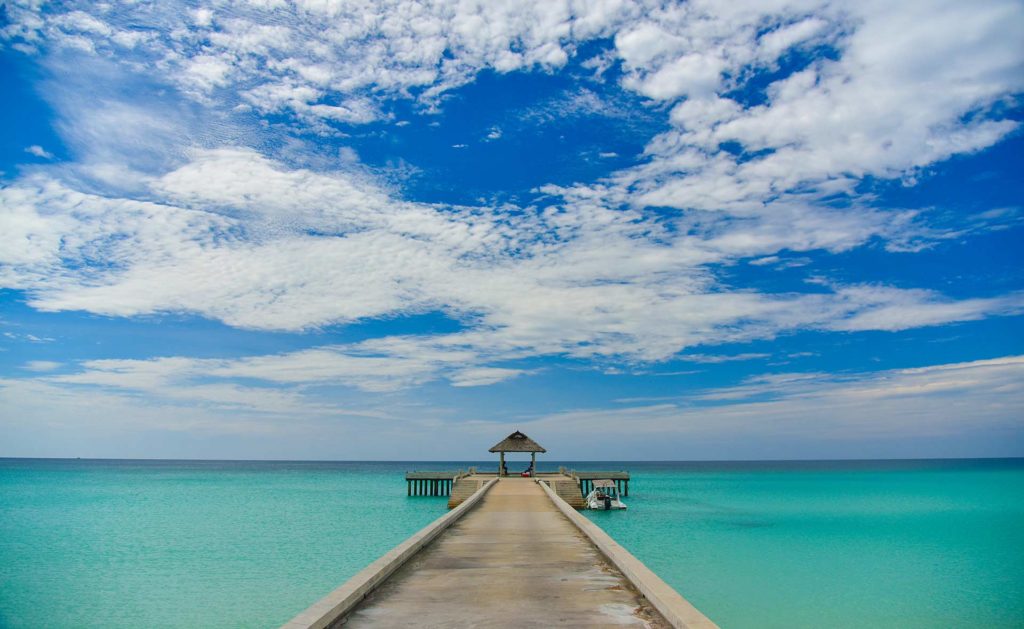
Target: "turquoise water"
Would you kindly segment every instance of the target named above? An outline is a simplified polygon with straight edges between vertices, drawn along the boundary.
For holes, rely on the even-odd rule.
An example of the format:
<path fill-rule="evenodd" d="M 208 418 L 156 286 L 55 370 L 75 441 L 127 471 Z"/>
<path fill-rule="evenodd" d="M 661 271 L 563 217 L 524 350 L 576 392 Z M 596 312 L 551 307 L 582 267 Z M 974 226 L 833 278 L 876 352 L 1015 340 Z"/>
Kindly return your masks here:
<path fill-rule="evenodd" d="M 407 498 L 402 473 L 407 469 L 451 469 L 467 463 L 289 463 L 0 460 L 0 627 L 273 627 L 285 621 L 446 510 L 444 498 Z M 628 513 L 589 513 L 598 523 L 723 627 L 855 627 L 1024 626 L 1024 461 L 953 461 L 931 462 L 792 464 L 729 464 L 573 463 L 577 469 L 629 469 L 633 475 Z"/>
<path fill-rule="evenodd" d="M 1018 461 L 973 461 L 683 465 L 631 464 L 633 479 L 627 512 L 585 512 L 598 524 L 722 627 L 733 629 L 781 627 L 1024 627 L 1024 464 Z"/>
<path fill-rule="evenodd" d="M 402 466 L 375 464 L 41 461 L 0 461 L 0 627 L 272 627 L 283 623 L 411 534 L 447 511 L 445 498 L 406 498 Z"/>

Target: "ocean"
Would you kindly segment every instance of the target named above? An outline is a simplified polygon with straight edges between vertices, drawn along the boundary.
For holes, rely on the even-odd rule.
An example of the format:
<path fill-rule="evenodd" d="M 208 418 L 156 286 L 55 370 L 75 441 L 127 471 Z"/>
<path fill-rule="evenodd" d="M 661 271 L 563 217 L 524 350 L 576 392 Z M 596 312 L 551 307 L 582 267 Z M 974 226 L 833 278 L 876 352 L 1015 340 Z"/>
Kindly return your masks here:
<path fill-rule="evenodd" d="M 465 468 L 475 463 L 120 461 L 0 459 L 0 627 L 276 627 L 321 597 L 409 535 L 446 512 L 446 498 L 406 497 L 405 470 Z M 628 469 L 632 475 L 627 512 L 585 512 L 596 522 L 717 623 L 726 628 L 797 627 L 938 627 L 949 626 L 1024 627 L 1024 460 L 992 460 L 740 463 L 566 462 L 576 469 Z M 541 472 L 560 464 L 541 461 Z"/>

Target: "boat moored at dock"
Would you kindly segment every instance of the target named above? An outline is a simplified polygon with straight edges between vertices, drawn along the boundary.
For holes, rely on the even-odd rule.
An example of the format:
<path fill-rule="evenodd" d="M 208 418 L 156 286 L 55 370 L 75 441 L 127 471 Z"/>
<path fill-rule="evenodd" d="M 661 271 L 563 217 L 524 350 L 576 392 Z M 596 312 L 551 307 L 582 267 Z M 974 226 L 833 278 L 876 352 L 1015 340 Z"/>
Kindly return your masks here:
<path fill-rule="evenodd" d="M 607 510 L 624 510 L 628 507 L 621 501 L 616 483 L 611 480 L 604 479 L 593 481 L 594 489 L 586 496 L 585 501 L 588 509 Z"/>

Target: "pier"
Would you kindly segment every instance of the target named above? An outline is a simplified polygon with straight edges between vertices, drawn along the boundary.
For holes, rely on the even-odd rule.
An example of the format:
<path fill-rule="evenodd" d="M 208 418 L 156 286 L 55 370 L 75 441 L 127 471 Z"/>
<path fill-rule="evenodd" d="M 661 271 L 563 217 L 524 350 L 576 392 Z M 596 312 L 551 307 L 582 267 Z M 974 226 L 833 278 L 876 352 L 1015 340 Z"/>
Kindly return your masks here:
<path fill-rule="evenodd" d="M 282 629 L 322 629 L 336 627 L 635 627 L 713 629 L 716 625 L 591 521 L 576 511 L 584 505 L 580 487 L 584 477 L 561 470 L 557 473 L 516 476 L 502 475 L 504 464 L 497 473 L 448 472 L 408 473 L 409 491 L 448 492 L 450 510 L 286 624 Z"/>
<path fill-rule="evenodd" d="M 402 544 L 287 624 L 282 629 L 320 629 L 332 627 L 623 627 L 678 627 L 709 629 L 717 626 L 603 532 L 556 495 L 547 482 L 538 478 L 488 478 L 467 501 Z"/>

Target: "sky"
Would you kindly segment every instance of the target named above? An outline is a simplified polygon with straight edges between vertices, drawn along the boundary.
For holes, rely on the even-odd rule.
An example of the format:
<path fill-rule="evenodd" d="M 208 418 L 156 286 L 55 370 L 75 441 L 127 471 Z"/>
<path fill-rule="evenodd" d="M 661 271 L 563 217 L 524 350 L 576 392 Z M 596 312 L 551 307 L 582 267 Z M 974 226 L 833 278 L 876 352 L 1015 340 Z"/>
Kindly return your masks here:
<path fill-rule="evenodd" d="M 12 0 L 0 5 L 0 405 L 0 457 L 488 460 L 487 448 L 517 428 L 545 446 L 551 460 L 701 460 L 1024 456 L 1024 6 L 1018 0 L 926 1 L 735 0 L 731 2 L 324 0 L 58 2 Z"/>

